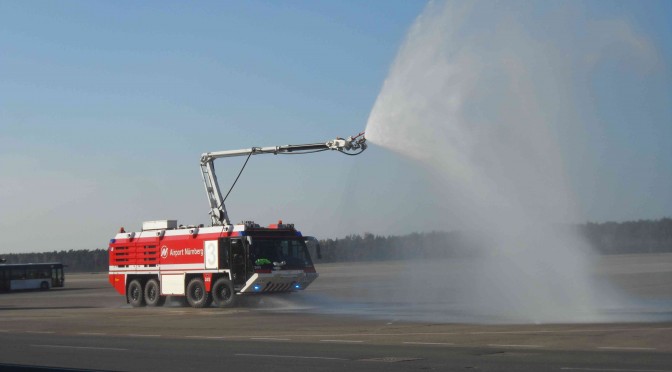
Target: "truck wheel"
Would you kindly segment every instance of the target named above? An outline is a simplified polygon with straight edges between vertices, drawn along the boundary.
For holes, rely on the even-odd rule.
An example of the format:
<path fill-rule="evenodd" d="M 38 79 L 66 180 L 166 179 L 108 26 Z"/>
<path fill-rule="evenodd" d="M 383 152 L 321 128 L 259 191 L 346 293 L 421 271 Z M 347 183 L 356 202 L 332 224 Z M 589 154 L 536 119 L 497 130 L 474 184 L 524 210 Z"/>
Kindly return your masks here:
<path fill-rule="evenodd" d="M 140 307 L 145 306 L 145 300 L 143 294 L 143 290 L 141 282 L 136 279 L 130 282 L 127 289 L 127 298 L 128 302 L 134 307 Z"/>
<path fill-rule="evenodd" d="M 209 293 L 206 291 L 204 282 L 202 278 L 193 278 L 189 283 L 187 287 L 187 300 L 190 305 L 195 308 L 202 308 L 210 305 L 212 300 Z"/>
<path fill-rule="evenodd" d="M 161 306 L 165 303 L 166 297 L 161 295 L 160 290 L 160 286 L 159 282 L 155 279 L 151 279 L 145 284 L 144 298 L 147 305 L 152 307 L 157 306 Z"/>
<path fill-rule="evenodd" d="M 221 278 L 214 282 L 212 289 L 212 295 L 215 306 L 222 308 L 231 307 L 235 306 L 236 300 L 236 296 L 233 287 L 232 283 L 226 278 Z"/>

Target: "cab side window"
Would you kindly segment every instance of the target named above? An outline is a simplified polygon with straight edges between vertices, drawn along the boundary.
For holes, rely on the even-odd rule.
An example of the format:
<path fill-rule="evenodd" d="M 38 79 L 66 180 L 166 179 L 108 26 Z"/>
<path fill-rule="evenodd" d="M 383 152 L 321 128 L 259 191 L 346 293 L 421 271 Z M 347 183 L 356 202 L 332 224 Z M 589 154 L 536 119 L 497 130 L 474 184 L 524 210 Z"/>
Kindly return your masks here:
<path fill-rule="evenodd" d="M 219 268 L 229 268 L 229 254 L 231 239 L 227 238 L 222 238 L 219 242 L 219 250 L 218 254 L 219 264 Z"/>

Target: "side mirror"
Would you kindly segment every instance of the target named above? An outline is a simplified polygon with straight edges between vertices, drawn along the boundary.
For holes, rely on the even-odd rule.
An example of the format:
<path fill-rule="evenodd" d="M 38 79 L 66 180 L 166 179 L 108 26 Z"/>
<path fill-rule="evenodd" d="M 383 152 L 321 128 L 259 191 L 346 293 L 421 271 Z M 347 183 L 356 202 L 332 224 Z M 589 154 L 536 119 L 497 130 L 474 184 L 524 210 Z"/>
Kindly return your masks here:
<path fill-rule="evenodd" d="M 322 259 L 321 248 L 321 247 L 318 240 L 314 237 L 310 236 L 306 236 L 304 237 L 306 245 L 311 246 L 309 245 L 314 245 L 318 259 Z"/>

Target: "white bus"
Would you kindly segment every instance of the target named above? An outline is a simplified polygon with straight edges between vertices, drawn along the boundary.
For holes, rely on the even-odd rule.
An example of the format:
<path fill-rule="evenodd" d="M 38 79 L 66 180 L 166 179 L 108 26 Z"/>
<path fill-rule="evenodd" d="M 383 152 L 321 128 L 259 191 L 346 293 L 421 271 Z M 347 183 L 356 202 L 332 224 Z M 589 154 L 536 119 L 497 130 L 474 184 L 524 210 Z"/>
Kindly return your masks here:
<path fill-rule="evenodd" d="M 36 289 L 47 290 L 53 287 L 64 287 L 64 278 L 63 265 L 60 263 L 40 263 L 34 264 L 30 263 L 28 264 L 0 264 L 0 292 L 6 292 L 20 290 L 31 290 Z"/>

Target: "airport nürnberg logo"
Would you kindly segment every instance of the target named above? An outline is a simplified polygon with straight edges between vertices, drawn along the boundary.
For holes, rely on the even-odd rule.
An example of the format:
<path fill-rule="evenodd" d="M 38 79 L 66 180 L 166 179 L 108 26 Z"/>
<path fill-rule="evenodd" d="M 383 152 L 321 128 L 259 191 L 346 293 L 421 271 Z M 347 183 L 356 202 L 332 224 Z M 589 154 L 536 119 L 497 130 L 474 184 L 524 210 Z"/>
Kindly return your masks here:
<path fill-rule="evenodd" d="M 161 249 L 161 258 L 165 258 L 164 259 L 168 256 L 168 248 L 167 246 L 163 246 Z"/>

